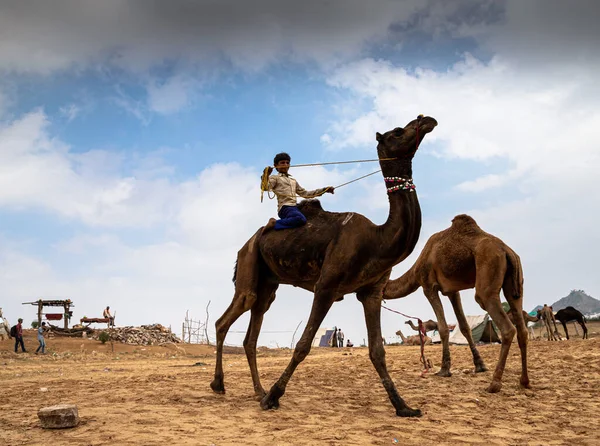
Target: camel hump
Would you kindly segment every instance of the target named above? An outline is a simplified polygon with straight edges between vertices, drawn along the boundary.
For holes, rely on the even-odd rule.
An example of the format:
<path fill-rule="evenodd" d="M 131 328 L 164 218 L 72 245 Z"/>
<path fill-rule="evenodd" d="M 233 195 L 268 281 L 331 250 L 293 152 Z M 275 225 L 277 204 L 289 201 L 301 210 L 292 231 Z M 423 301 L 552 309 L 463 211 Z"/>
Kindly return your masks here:
<path fill-rule="evenodd" d="M 299 211 L 308 219 L 317 215 L 325 212 L 319 200 L 317 199 L 308 199 L 306 200 L 302 200 L 297 206 Z"/>
<path fill-rule="evenodd" d="M 461 232 L 465 232 L 476 231 L 474 232 L 482 231 L 476 222 L 474 218 L 466 214 L 459 214 L 452 219 L 452 223 L 451 228 L 457 230 Z"/>

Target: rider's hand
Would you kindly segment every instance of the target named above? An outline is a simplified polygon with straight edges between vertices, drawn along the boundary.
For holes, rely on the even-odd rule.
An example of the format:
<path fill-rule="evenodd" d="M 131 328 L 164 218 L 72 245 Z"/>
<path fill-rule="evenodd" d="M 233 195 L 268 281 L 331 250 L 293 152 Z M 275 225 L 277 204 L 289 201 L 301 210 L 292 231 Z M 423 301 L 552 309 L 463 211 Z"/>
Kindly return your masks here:
<path fill-rule="evenodd" d="M 328 193 L 334 194 L 335 188 L 331 186 L 329 186 L 325 192 Z"/>

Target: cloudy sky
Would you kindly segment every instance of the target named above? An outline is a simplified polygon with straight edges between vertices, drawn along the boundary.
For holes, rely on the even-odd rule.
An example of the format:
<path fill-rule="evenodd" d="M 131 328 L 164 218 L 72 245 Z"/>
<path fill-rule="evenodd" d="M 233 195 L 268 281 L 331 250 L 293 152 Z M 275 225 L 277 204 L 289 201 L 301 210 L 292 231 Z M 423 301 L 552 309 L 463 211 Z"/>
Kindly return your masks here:
<path fill-rule="evenodd" d="M 237 250 L 276 210 L 275 202 L 259 202 L 259 173 L 279 150 L 290 151 L 295 163 L 359 159 L 375 157 L 375 134 L 405 124 L 421 112 L 436 118 L 440 126 L 425 140 L 412 165 L 425 221 L 415 253 L 392 271 L 396 278 L 413 263 L 429 235 L 447 227 L 455 214 L 467 213 L 517 251 L 523 260 L 526 308 L 553 302 L 575 288 L 600 298 L 600 237 L 596 227 L 600 214 L 600 160 L 599 9 L 595 1 L 438 1 L 346 0 L 289 2 L 275 1 L 141 1 L 28 1 L 0 3 L 0 304 L 11 323 L 21 316 L 28 323 L 35 318 L 35 308 L 20 303 L 40 298 L 72 298 L 76 317 L 99 315 L 106 304 L 116 310 L 118 325 L 161 323 L 180 331 L 185 312 L 200 320 L 210 300 L 210 329 L 233 297 L 231 276 Z M 284 285 L 265 320 L 259 344 L 289 346 L 294 328 L 308 317 L 312 295 Z M 377 224 L 385 221 L 388 210 L 384 183 L 377 175 L 321 199 L 327 210 L 361 212 Z M 377 169 L 368 164 L 295 170 L 295 175 L 306 188 L 340 183 Z M 323 325 L 339 325 L 356 344 L 367 336 L 361 307 L 352 295 L 334 306 Z M 387 303 L 394 308 L 426 319 L 434 315 L 420 290 L 410 297 Z M 387 312 L 383 315 L 384 333 L 390 341 L 405 319 Z M 240 345 L 249 319 L 246 314 L 233 327 L 226 343 Z M 468 315 L 482 313 L 468 290 L 462 297 Z M 448 321 L 456 320 L 447 304 Z"/>

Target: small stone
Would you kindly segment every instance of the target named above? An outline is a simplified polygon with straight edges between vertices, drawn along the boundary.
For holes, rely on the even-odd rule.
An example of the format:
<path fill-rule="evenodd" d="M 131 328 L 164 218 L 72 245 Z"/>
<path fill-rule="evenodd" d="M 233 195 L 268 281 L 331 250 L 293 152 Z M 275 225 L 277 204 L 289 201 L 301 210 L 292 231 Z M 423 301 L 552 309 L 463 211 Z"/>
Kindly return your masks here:
<path fill-rule="evenodd" d="M 38 409 L 38 417 L 39 417 L 43 428 L 48 429 L 52 429 L 69 428 L 77 426 L 79 422 L 78 411 L 77 406 L 65 404 L 51 406 Z"/>
<path fill-rule="evenodd" d="M 48 392 L 48 388 L 45 387 L 41 387 L 43 388 L 40 388 L 40 392 Z"/>

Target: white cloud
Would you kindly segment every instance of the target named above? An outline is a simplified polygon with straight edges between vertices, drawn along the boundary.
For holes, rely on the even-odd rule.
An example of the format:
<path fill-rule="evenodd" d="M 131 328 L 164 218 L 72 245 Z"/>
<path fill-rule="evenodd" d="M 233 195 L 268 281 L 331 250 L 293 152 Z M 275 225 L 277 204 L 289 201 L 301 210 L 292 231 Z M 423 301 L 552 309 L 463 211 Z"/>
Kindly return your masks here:
<path fill-rule="evenodd" d="M 436 148 L 443 156 L 484 161 L 506 158 L 514 165 L 513 179 L 529 175 L 550 177 L 554 175 L 581 176 L 581 168 L 589 175 L 600 159 L 595 145 L 600 138 L 600 114 L 596 106 L 600 95 L 582 95 L 592 85 L 585 75 L 540 83 L 539 77 L 524 75 L 498 57 L 486 65 L 467 55 L 464 60 L 444 73 L 418 69 L 412 74 L 387 62 L 368 59 L 348 65 L 336 71 L 329 81 L 331 85 L 372 101 L 372 109 L 364 110 L 351 120 L 334 121 L 328 133 L 334 146 L 363 146 L 370 142 L 375 131 L 387 130 L 405 122 L 420 111 L 433 116 L 441 123 L 429 140 L 439 142 Z M 498 176 L 480 180 L 478 184 L 483 182 L 501 184 Z"/>
<path fill-rule="evenodd" d="M 193 100 L 193 92 L 199 88 L 199 83 L 191 78 L 187 78 L 181 75 L 177 75 L 170 78 L 163 82 L 155 80 L 151 82 L 148 88 L 148 105 L 150 110 L 162 114 L 168 114 L 180 111 L 190 105 Z"/>
<path fill-rule="evenodd" d="M 27 241 L 14 236 L 0 244 L 0 268 L 3 284 L 0 294 L 7 317 L 34 317 L 19 303 L 41 297 L 70 297 L 76 304 L 76 318 L 98 314 L 106 304 L 117 310 L 121 325 L 157 322 L 173 325 L 177 332 L 186 309 L 190 309 L 196 317 L 203 317 L 203 308 L 211 299 L 211 327 L 230 302 L 233 292 L 231 279 L 236 253 L 247 239 L 276 212 L 276 202 L 267 200 L 261 205 L 258 192 L 259 172 L 235 163 L 210 165 L 195 177 L 179 182 L 171 180 L 173 171 L 160 163 L 160 151 L 149 159 L 99 150 L 77 153 L 50 134 L 48 117 L 38 110 L 6 123 L 0 131 L 0 208 L 3 212 L 43 211 L 76 224 L 77 230 L 52 244 L 31 233 Z M 309 293 L 282 286 L 276 304 L 265 322 L 265 331 L 291 330 L 309 314 L 311 297 Z M 337 185 L 361 175 L 366 166 L 340 170 L 323 168 L 298 169 L 293 172 L 305 188 L 310 189 L 332 184 Z M 346 207 L 349 199 L 360 199 L 361 187 L 342 189 L 321 199 L 326 208 Z M 292 332 L 267 334 L 260 338 L 262 343 L 288 345 Z M 139 176 L 133 177 L 122 172 L 122 165 L 134 162 Z M 127 235 L 131 229 L 144 234 L 142 243 Z M 228 337 L 229 342 L 240 343 L 244 334 L 238 333 Z M 233 328 L 243 332 L 248 321 L 246 316 Z M 345 319 L 340 313 L 333 311 L 333 324 Z M 383 192 L 379 198 L 386 203 Z"/>
<path fill-rule="evenodd" d="M 59 110 L 60 114 L 66 118 L 67 122 L 71 122 L 81 114 L 82 110 L 80 107 L 75 104 L 69 104 L 65 106 L 59 108 Z"/>

